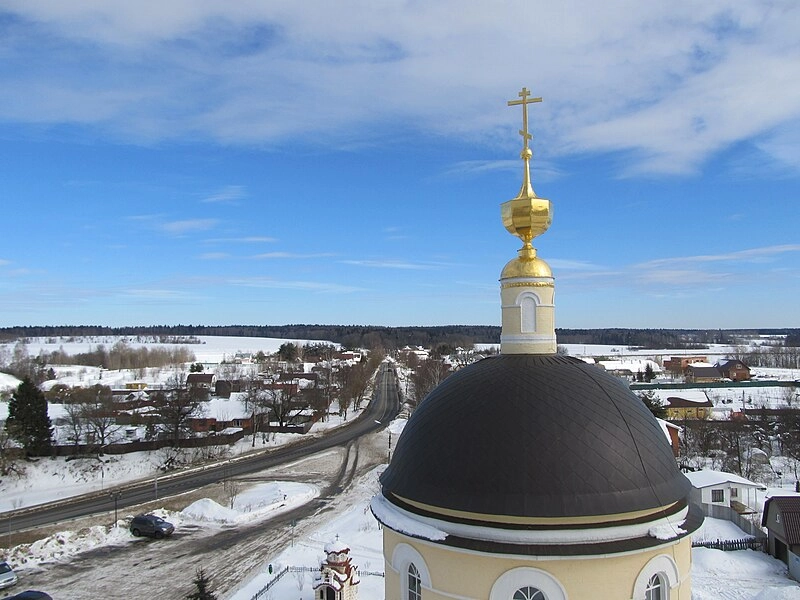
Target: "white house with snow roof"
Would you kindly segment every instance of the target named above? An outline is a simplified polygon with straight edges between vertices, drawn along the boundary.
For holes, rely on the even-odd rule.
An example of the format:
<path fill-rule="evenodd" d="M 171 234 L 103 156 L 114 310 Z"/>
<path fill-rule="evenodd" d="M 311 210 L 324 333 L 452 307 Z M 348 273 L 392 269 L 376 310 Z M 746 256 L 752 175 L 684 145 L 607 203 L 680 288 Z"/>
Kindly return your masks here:
<path fill-rule="evenodd" d="M 740 514 L 753 514 L 757 505 L 756 491 L 767 489 L 762 485 L 751 481 L 738 475 L 720 471 L 704 469 L 700 471 L 686 473 L 686 476 L 692 484 L 692 500 L 702 506 L 710 516 L 709 506 L 722 506 L 731 508 Z"/>

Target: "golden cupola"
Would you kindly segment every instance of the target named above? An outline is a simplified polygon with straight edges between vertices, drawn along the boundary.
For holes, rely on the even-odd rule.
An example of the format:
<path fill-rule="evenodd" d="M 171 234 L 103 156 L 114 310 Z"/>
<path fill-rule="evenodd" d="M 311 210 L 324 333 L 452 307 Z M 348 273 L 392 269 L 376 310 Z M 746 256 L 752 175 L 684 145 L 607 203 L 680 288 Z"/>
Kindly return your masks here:
<path fill-rule="evenodd" d="M 519 132 L 523 139 L 523 149 L 520 156 L 523 161 L 523 183 L 517 196 L 501 205 L 502 222 L 508 231 L 522 240 L 523 244 L 516 257 L 505 266 L 500 277 L 502 309 L 501 354 L 556 354 L 556 344 L 554 314 L 554 280 L 549 265 L 537 255 L 537 251 L 532 245 L 532 240 L 546 231 L 552 222 L 552 208 L 549 200 L 538 197 L 532 187 L 530 173 L 530 161 L 533 155 L 529 143 L 532 138 L 528 126 L 528 104 L 541 102 L 541 97 L 531 97 L 528 89 L 524 87 L 518 95 L 520 99 L 509 101 L 508 106 L 521 105 L 523 110 L 523 127 Z"/>

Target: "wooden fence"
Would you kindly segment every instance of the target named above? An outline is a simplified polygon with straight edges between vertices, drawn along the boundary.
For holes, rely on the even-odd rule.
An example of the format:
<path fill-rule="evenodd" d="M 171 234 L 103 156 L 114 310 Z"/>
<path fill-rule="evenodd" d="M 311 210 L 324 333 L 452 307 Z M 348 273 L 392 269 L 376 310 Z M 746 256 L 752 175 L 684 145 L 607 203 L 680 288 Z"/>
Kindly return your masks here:
<path fill-rule="evenodd" d="M 50 451 L 53 456 L 80 456 L 96 454 L 123 454 L 142 451 L 151 451 L 166 447 L 194 448 L 212 446 L 233 444 L 249 433 L 245 429 L 229 434 L 220 434 L 201 437 L 183 438 L 177 440 L 163 439 L 144 441 L 137 441 L 99 446 L 95 444 L 88 444 L 53 446 Z"/>
<path fill-rule="evenodd" d="M 757 550 L 766 553 L 767 551 L 767 539 L 747 538 L 748 539 L 730 540 L 722 540 L 699 542 L 693 542 L 691 547 L 699 547 L 716 549 L 726 551 L 744 550 L 747 549 Z"/>

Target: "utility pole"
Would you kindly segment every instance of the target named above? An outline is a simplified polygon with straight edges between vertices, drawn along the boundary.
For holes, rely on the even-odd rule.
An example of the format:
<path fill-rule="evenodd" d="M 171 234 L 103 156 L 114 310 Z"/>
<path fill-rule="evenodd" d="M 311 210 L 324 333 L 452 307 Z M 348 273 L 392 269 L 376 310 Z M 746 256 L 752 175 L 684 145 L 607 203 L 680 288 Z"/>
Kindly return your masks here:
<path fill-rule="evenodd" d="M 118 490 L 110 492 L 110 495 L 114 502 L 114 527 L 117 527 L 118 519 L 118 501 L 122 494 L 122 492 Z"/>

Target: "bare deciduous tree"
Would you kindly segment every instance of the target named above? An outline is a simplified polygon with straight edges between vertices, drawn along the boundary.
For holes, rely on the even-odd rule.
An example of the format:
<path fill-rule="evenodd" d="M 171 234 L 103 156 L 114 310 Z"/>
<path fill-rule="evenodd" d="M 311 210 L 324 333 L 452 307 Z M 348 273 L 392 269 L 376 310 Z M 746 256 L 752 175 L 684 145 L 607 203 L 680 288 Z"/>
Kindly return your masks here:
<path fill-rule="evenodd" d="M 117 412 L 111 389 L 106 386 L 97 385 L 87 388 L 73 388 L 70 395 L 71 402 L 77 406 L 76 412 L 77 420 L 71 420 L 73 426 L 79 426 L 78 420 L 82 422 L 82 426 L 91 443 L 101 448 L 111 442 L 114 435 L 120 428 L 117 422 Z"/>
<path fill-rule="evenodd" d="M 297 385 L 293 383 L 273 383 L 258 391 L 256 400 L 259 411 L 268 413 L 271 420 L 276 421 L 278 425 L 282 427 L 293 423 L 302 412 L 308 408 L 308 403 L 304 401 Z"/>
<path fill-rule="evenodd" d="M 185 374 L 181 373 L 168 380 L 168 389 L 156 393 L 151 396 L 160 415 L 162 430 L 167 438 L 175 442 L 188 434 L 190 419 L 202 416 L 204 410 L 201 397 L 205 393 L 198 389 L 191 389 L 187 387 Z"/>
<path fill-rule="evenodd" d="M 223 491 L 228 503 L 230 509 L 234 508 L 235 501 L 241 490 L 241 483 L 233 479 L 227 478 L 223 480 Z"/>

